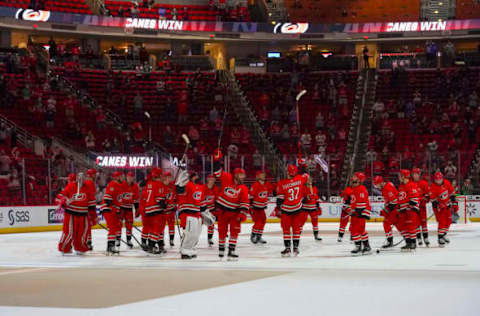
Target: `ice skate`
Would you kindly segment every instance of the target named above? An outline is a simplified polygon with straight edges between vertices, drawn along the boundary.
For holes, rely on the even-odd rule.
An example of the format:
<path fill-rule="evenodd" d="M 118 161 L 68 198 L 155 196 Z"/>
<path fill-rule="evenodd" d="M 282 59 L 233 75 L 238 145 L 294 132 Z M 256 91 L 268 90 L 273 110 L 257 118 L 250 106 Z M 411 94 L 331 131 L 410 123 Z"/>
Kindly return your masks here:
<path fill-rule="evenodd" d="M 133 248 L 133 244 L 131 240 L 132 238 L 131 236 L 127 236 L 127 240 L 126 242 L 127 246 L 131 249 Z"/>
<path fill-rule="evenodd" d="M 355 242 L 355 247 L 351 252 L 352 256 L 356 256 L 361 255 L 362 250 L 361 247 L 361 242 Z"/>
<path fill-rule="evenodd" d="M 225 247 L 223 246 L 219 246 L 219 257 L 222 258 L 224 257 L 225 251 Z"/>
<path fill-rule="evenodd" d="M 191 255 L 182 254 L 181 257 L 182 260 L 188 260 L 196 258 L 197 257 L 193 255 L 189 256 Z"/>
<path fill-rule="evenodd" d="M 291 248 L 286 248 L 281 252 L 281 256 L 284 257 L 290 257 L 291 255 Z"/>
<path fill-rule="evenodd" d="M 368 255 L 372 253 L 371 248 L 369 244 L 369 243 L 368 239 L 367 241 L 363 241 L 363 246 L 362 255 Z"/>
<path fill-rule="evenodd" d="M 90 239 L 88 242 L 87 240 L 87 246 L 89 251 L 93 251 L 93 247 L 92 242 Z"/>
<path fill-rule="evenodd" d="M 388 237 L 382 246 L 383 249 L 384 247 L 384 249 L 393 247 L 393 237 Z"/>
<path fill-rule="evenodd" d="M 233 249 L 229 249 L 228 256 L 228 261 L 237 261 L 239 257 L 235 252 L 235 250 Z"/>
<path fill-rule="evenodd" d="M 107 256 L 110 255 L 118 255 L 119 253 L 119 251 L 115 244 L 115 241 L 108 241 L 107 248 L 106 252 Z"/>
<path fill-rule="evenodd" d="M 401 248 L 401 252 L 410 252 L 411 250 L 410 243 L 410 239 L 405 239 L 406 244 L 402 247 Z"/>
<path fill-rule="evenodd" d="M 254 244 L 257 244 L 258 240 L 258 235 L 255 233 L 251 233 L 250 241 Z"/>
<path fill-rule="evenodd" d="M 317 241 L 322 241 L 322 238 L 318 236 L 319 232 L 318 231 L 314 231 L 313 233 L 314 235 L 314 239 Z"/>

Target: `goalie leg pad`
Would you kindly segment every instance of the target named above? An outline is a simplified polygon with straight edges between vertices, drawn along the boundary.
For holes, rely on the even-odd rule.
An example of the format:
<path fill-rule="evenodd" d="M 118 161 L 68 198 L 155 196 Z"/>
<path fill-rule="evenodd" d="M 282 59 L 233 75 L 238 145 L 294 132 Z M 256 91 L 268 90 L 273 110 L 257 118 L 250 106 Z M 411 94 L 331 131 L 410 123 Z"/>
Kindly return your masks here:
<path fill-rule="evenodd" d="M 185 221 L 185 227 L 183 227 L 183 233 L 181 245 L 180 250 L 181 254 L 191 256 L 196 254 L 195 246 L 197 245 L 202 229 L 202 219 L 198 217 L 192 216 L 186 216 Z"/>

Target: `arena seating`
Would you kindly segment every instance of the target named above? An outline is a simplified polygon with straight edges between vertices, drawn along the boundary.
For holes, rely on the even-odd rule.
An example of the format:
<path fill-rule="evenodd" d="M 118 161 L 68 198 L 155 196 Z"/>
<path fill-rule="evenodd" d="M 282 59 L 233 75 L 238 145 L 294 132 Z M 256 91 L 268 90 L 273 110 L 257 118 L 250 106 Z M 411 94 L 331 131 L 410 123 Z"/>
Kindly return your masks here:
<path fill-rule="evenodd" d="M 312 141 L 310 154 L 316 154 L 318 146 L 315 142 L 315 136 L 318 131 L 315 124 L 317 113 L 323 113 L 325 130 L 332 130 L 326 133 L 326 154 L 331 157 L 332 168 L 338 173 L 340 172 L 348 131 L 354 97 L 354 89 L 359 72 L 324 72 L 301 75 L 295 88 L 293 97 L 304 88 L 309 92 L 302 98 L 299 105 L 301 134 L 307 132 L 312 136 Z M 290 111 L 295 104 L 285 104 L 286 91 L 291 87 L 291 74 L 268 74 L 264 75 L 250 74 L 237 74 L 237 79 L 249 98 L 258 116 L 262 118 L 263 107 L 265 106 L 270 116 L 275 105 L 279 105 L 282 111 Z M 334 80 L 337 90 L 342 81 L 345 85 L 347 96 L 347 103 L 343 105 L 338 105 L 335 111 L 322 95 L 321 89 L 326 86 L 330 80 Z M 272 139 L 283 154 L 292 157 L 298 152 L 296 141 L 285 141 L 280 138 L 277 139 L 270 134 Z M 340 129 L 346 132 L 344 139 L 339 139 L 337 133 Z M 274 124 L 288 124 L 287 120 L 280 122 L 272 122 L 272 125 L 268 124 L 264 128 L 270 128 Z M 270 92 L 265 98 L 265 90 Z M 319 90 L 315 90 L 316 82 Z M 337 112 L 337 116 L 329 115 Z M 289 123 L 290 127 L 295 124 Z"/>
<path fill-rule="evenodd" d="M 63 12 L 81 14 L 93 14 L 88 5 L 84 0 L 71 0 L 67 1 L 57 0 L 46 0 L 45 3 L 44 10 Z M 21 8 L 29 8 L 31 1 L 29 0 L 0 0 L 0 6 L 14 7 Z"/>
<path fill-rule="evenodd" d="M 396 21 L 418 21 L 420 13 L 420 0 L 324 0 L 320 1 L 314 0 L 286 0 L 285 3 L 289 13 L 291 21 L 303 22 L 340 23 L 377 22 Z"/>
<path fill-rule="evenodd" d="M 131 125 L 139 123 L 143 126 L 143 132 L 147 133 L 150 123 L 144 114 L 146 110 L 151 116 L 153 139 L 160 141 L 169 152 L 182 155 L 183 147 L 183 142 L 179 136 L 183 133 L 188 134 L 189 126 L 193 126 L 200 130 L 200 122 L 208 118 L 209 112 L 215 104 L 219 113 L 223 112 L 224 102 L 214 100 L 214 95 L 223 95 L 221 85 L 216 81 L 214 72 L 202 72 L 198 73 L 186 72 L 176 73 L 156 72 L 146 75 L 138 75 L 134 72 L 128 72 L 116 71 L 110 74 L 99 70 L 82 69 L 79 74 L 71 77 L 64 75 L 80 86 L 82 81 L 88 83 L 87 91 L 100 105 L 112 110 L 121 116 L 125 122 Z M 209 124 L 207 134 L 201 137 L 202 146 L 206 152 L 200 154 L 211 154 L 217 145 L 217 139 L 212 124 Z M 240 125 L 231 117 L 226 126 L 222 143 L 225 151 L 232 142 L 230 138 L 230 132 L 235 129 L 239 129 Z M 244 161 L 247 166 L 251 162 L 251 154 L 256 149 L 249 140 L 248 142 L 239 144 L 239 155 L 248 154 Z M 189 103 L 186 121 L 177 121 L 177 106 L 186 95 Z M 172 144 L 165 142 L 164 132 L 167 125 L 171 126 L 176 136 Z M 143 98 L 143 107 L 141 111 L 135 110 L 134 99 L 138 91 Z M 167 89 L 160 93 L 155 89 L 160 81 L 165 83 Z M 195 153 L 191 152 L 193 163 L 200 167 L 201 161 Z M 119 108 L 120 100 L 123 93 L 126 97 L 126 108 Z M 111 92 L 106 93 L 105 88 L 109 81 L 114 83 Z M 231 168 L 240 163 L 240 159 L 232 160 Z M 192 80 L 192 87 L 188 90 L 187 80 Z M 171 108 L 167 105 L 169 96 L 172 99 Z M 64 69 L 58 68 L 57 73 L 64 74 Z"/>
<path fill-rule="evenodd" d="M 480 16 L 480 4 L 478 1 L 466 0 L 460 0 L 456 1 L 456 19 L 478 19 Z"/>
<path fill-rule="evenodd" d="M 459 168 L 458 172 L 464 177 L 471 162 L 477 144 L 469 140 L 465 123 L 468 118 L 466 111 L 467 96 L 475 89 L 480 73 L 476 68 L 465 73 L 457 69 L 443 69 L 441 70 L 412 70 L 400 72 L 380 71 L 377 89 L 377 100 L 384 102 L 386 111 L 392 113 L 385 119 L 380 119 L 373 124 L 370 145 L 370 150 L 375 151 L 378 156 L 377 160 L 383 160 L 384 167 L 386 174 L 399 170 L 403 152 L 407 151 L 414 155 L 413 160 L 401 166 L 409 168 L 413 166 L 434 169 L 439 168 L 443 171 L 446 163 L 450 160 Z M 422 105 L 417 105 L 415 117 L 407 114 L 402 105 L 412 100 L 416 91 L 421 93 Z M 394 132 L 394 142 L 390 145 L 384 143 L 381 136 L 386 129 Z M 437 141 L 438 149 L 432 153 L 430 160 L 427 148 L 429 142 Z M 449 106 L 456 95 L 460 110 L 451 110 Z M 440 117 L 446 112 L 450 120 L 444 126 Z M 388 147 L 388 158 L 381 158 L 384 146 Z M 439 123 L 437 131 L 432 130 L 432 120 Z M 458 132 L 456 136 L 452 126 L 458 122 Z M 381 172 L 382 168 L 378 169 L 374 168 L 374 172 Z M 480 135 L 480 128 L 477 132 L 476 140 Z M 402 106 L 394 105 L 397 100 Z M 366 170 L 370 173 L 370 164 Z M 459 158 L 455 152 L 459 150 Z"/>
<path fill-rule="evenodd" d="M 249 21 L 249 14 L 247 8 L 241 7 L 226 12 L 222 10 L 211 8 L 207 5 L 159 4 L 161 3 L 157 3 L 151 8 L 146 8 L 141 5 L 137 8 L 138 12 L 137 16 L 141 18 L 147 18 L 156 19 L 161 17 L 170 20 L 189 20 L 212 21 L 216 21 L 219 16 L 222 20 Z M 107 8 L 113 16 L 132 16 L 129 9 L 133 8 L 133 2 L 129 1 L 120 1 L 106 0 L 105 4 Z M 161 15 L 160 12 L 164 10 Z M 119 12 L 120 9 L 123 13 Z M 176 8 L 176 14 L 174 11 Z"/>

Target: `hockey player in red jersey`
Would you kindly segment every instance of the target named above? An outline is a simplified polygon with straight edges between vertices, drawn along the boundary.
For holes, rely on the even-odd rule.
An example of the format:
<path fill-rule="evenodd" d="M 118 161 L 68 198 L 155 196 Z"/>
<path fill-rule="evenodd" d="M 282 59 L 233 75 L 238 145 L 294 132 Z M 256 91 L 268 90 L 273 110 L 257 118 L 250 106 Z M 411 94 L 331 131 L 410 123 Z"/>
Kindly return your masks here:
<path fill-rule="evenodd" d="M 93 250 L 91 231 L 92 223 L 94 226 L 97 220 L 96 205 L 96 186 L 95 182 L 96 178 L 96 169 L 89 169 L 86 173 L 86 177 L 85 184 L 89 189 L 91 193 L 90 194 L 91 199 L 88 206 L 89 210 L 88 232 L 87 241 L 87 245 L 89 250 Z"/>
<path fill-rule="evenodd" d="M 437 171 L 434 175 L 433 181 L 430 187 L 430 197 L 435 215 L 438 223 L 438 242 L 440 247 L 444 247 L 446 243 L 449 243 L 447 236 L 452 220 L 451 208 L 455 210 L 454 206 L 457 202 L 453 187 L 449 181 L 443 178 L 443 174 Z"/>
<path fill-rule="evenodd" d="M 340 219 L 340 223 L 337 242 L 342 242 L 343 237 L 345 233 L 346 227 L 347 226 L 350 219 L 350 214 L 346 211 L 350 208 L 351 200 L 352 188 L 348 185 L 343 192 L 339 195 L 342 197 L 342 207 Z"/>
<path fill-rule="evenodd" d="M 207 176 L 207 182 L 204 186 L 204 193 L 206 208 L 215 219 L 218 219 L 220 215 L 220 210 L 216 208 L 216 203 L 217 197 L 219 193 L 219 189 L 217 185 L 215 185 L 216 180 L 215 175 L 211 174 Z M 213 241 L 214 228 L 215 224 L 213 223 L 208 226 L 208 243 L 210 247 L 214 244 Z"/>
<path fill-rule="evenodd" d="M 122 184 L 124 175 L 121 171 L 117 171 L 112 174 L 112 181 L 110 181 L 106 188 L 101 209 L 101 211 L 106 220 L 108 229 L 107 254 L 118 254 L 119 252 L 118 247 L 120 246 L 121 224 L 119 216 L 122 198 Z"/>
<path fill-rule="evenodd" d="M 402 235 L 405 239 L 406 245 L 402 247 L 402 251 L 410 251 L 416 249 L 416 237 L 418 230 L 418 218 L 420 194 L 417 184 L 410 180 L 410 170 L 402 169 L 399 174 L 400 186 L 399 184 L 398 193 L 399 213 L 398 220 Z"/>
<path fill-rule="evenodd" d="M 322 210 L 320 206 L 320 199 L 318 195 L 318 191 L 317 187 L 313 186 L 313 178 L 309 177 L 303 189 L 303 194 L 304 198 L 303 201 L 304 223 L 306 222 L 309 216 L 310 216 L 313 229 L 314 239 L 318 241 L 322 240 L 318 235 L 319 231 L 318 226 L 318 216 L 322 215 Z"/>
<path fill-rule="evenodd" d="M 224 171 L 220 164 L 220 160 L 222 157 L 221 151 L 217 149 L 214 154 L 214 164 L 215 176 L 220 179 L 221 187 L 216 203 L 217 207 L 221 209 L 221 213 L 218 224 L 219 236 L 219 258 L 224 257 L 226 237 L 228 232 L 230 237 L 229 242 L 228 260 L 235 260 L 239 257 L 235 252 L 238 236 L 241 230 L 241 222 L 246 219 L 246 215 L 249 209 L 249 202 L 248 189 L 243 183 L 245 176 L 245 170 L 238 168 L 234 169 L 233 174 Z"/>
<path fill-rule="evenodd" d="M 168 192 L 166 196 L 166 202 L 167 206 L 165 216 L 166 220 L 166 224 L 168 224 L 169 238 L 169 244 L 172 248 L 174 246 L 175 228 L 176 217 L 177 207 L 177 199 L 175 190 L 175 186 L 173 182 L 172 174 L 168 171 L 164 171 L 162 178 L 162 182 L 168 187 Z"/>
<path fill-rule="evenodd" d="M 154 168 L 151 173 L 152 180 L 147 183 L 142 194 L 145 194 L 144 220 L 145 220 L 144 224 L 147 228 L 148 234 L 148 244 L 146 248 L 147 252 L 155 254 L 161 254 L 165 253 L 163 237 L 166 222 L 165 211 L 167 207 L 166 203 L 166 199 L 168 191 L 168 187 L 162 182 L 162 169 L 158 168 Z"/>
<path fill-rule="evenodd" d="M 398 192 L 394 185 L 390 182 L 386 182 L 381 176 L 376 176 L 373 180 L 374 186 L 382 191 L 382 195 L 384 199 L 384 206 L 380 213 L 384 218 L 383 225 L 386 238 L 386 241 L 382 247 L 383 248 L 388 248 L 393 247 L 393 236 L 392 232 L 393 226 L 397 226 L 397 218 L 398 196 Z"/>
<path fill-rule="evenodd" d="M 304 217 L 302 213 L 303 188 L 309 176 L 305 173 L 298 175 L 298 168 L 294 165 L 287 165 L 287 179 L 283 180 L 281 184 L 278 188 L 277 197 L 277 206 L 281 213 L 281 224 L 283 233 L 285 249 L 280 253 L 284 257 L 290 256 L 292 251 L 291 248 L 293 238 L 293 252 L 296 257 L 299 253 L 300 236 L 304 222 Z"/>
<path fill-rule="evenodd" d="M 355 172 L 351 180 L 351 185 L 352 189 L 350 197 L 351 201 L 350 207 L 345 211 L 351 214 L 351 221 L 350 230 L 352 238 L 355 244 L 355 248 L 351 251 L 352 255 L 369 254 L 371 253 L 371 248 L 369 244 L 368 235 L 366 228 L 366 220 L 370 219 L 371 213 L 371 208 L 369 200 L 368 192 L 363 183 L 366 178 L 364 173 L 360 172 Z M 363 243 L 363 249 L 361 248 Z"/>
<path fill-rule="evenodd" d="M 428 239 L 428 235 L 427 214 L 426 205 L 429 201 L 429 194 L 430 190 L 429 185 L 427 181 L 421 178 L 421 170 L 418 168 L 414 168 L 412 171 L 412 179 L 417 185 L 420 192 L 420 196 L 419 213 L 418 217 L 419 219 L 419 231 L 417 234 L 417 240 L 419 245 L 422 245 L 424 242 L 427 247 L 431 244 Z M 422 236 L 424 238 L 422 243 Z"/>
<path fill-rule="evenodd" d="M 82 254 L 89 250 L 87 245 L 88 223 L 89 219 L 97 218 L 92 215 L 89 215 L 90 212 L 88 207 L 89 202 L 92 198 L 90 188 L 84 184 L 85 179 L 83 174 L 79 173 L 77 177 L 77 182 L 70 182 L 56 198 L 55 202 L 59 205 L 63 205 L 65 209 L 62 235 L 58 245 L 58 250 L 64 254 L 71 252 L 72 246 L 78 254 Z"/>
<path fill-rule="evenodd" d="M 192 259 L 197 257 L 196 249 L 202 228 L 202 213 L 209 213 L 206 210 L 206 203 L 204 197 L 205 192 L 204 187 L 201 183 L 198 174 L 194 172 L 189 173 L 185 170 L 181 170 L 179 175 L 175 183 L 176 187 L 176 192 L 178 199 L 178 206 L 180 225 L 183 231 L 180 251 L 182 259 Z"/>
<path fill-rule="evenodd" d="M 266 175 L 265 171 L 261 170 L 256 172 L 257 181 L 251 186 L 250 191 L 251 213 L 252 219 L 254 223 L 252 227 L 251 238 L 251 242 L 255 244 L 259 243 L 264 245 L 266 242 L 262 237 L 264 228 L 266 223 L 266 215 L 265 211 L 267 207 L 268 198 L 271 194 L 273 190 L 273 186 L 266 180 Z"/>
<path fill-rule="evenodd" d="M 135 181 L 135 174 L 131 171 L 126 174 L 126 180 L 122 184 L 122 201 L 120 211 L 120 229 L 124 220 L 125 221 L 126 233 L 126 242 L 128 247 L 133 248 L 132 238 L 133 218 L 133 210 L 135 207 L 135 210 L 139 208 L 139 189 L 138 185 Z"/>

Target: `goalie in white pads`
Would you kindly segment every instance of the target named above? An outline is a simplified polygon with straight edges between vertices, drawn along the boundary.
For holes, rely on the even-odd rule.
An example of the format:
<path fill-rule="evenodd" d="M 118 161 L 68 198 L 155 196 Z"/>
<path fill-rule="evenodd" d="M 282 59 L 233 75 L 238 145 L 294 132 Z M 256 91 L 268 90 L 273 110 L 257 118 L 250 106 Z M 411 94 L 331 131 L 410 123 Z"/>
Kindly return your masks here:
<path fill-rule="evenodd" d="M 205 219 L 205 225 L 212 225 L 213 219 L 208 211 L 206 211 L 206 202 L 204 196 L 204 189 L 197 173 L 193 172 L 189 175 L 187 171 L 182 170 L 179 175 L 175 183 L 177 195 L 180 224 L 182 231 L 182 237 L 180 249 L 181 257 L 183 259 L 191 259 L 196 258 L 196 249 L 202 229 L 202 224 Z"/>

